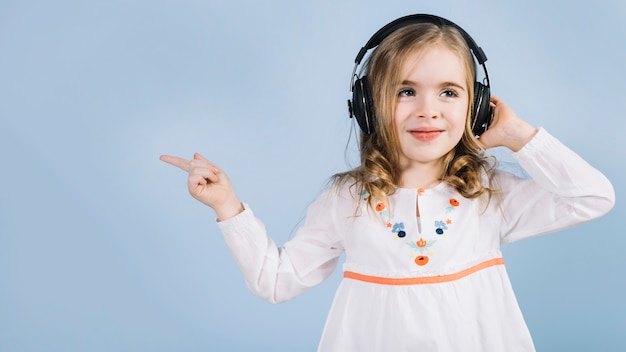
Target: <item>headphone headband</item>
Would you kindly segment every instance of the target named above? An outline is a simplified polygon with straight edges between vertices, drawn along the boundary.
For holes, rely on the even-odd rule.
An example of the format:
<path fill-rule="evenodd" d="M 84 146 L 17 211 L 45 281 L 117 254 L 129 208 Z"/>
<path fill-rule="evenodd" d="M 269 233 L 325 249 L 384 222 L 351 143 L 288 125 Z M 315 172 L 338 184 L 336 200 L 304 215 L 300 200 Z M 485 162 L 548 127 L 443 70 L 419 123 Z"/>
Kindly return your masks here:
<path fill-rule="evenodd" d="M 427 14 L 414 14 L 412 15 L 404 16 L 389 23 L 377 31 L 360 50 L 355 60 L 355 64 L 360 64 L 367 51 L 377 46 L 388 36 L 400 28 L 411 24 L 424 23 L 430 23 L 441 26 L 446 25 L 456 28 L 460 33 L 474 54 L 479 64 L 483 64 L 488 59 L 482 49 L 466 31 L 451 21 L 438 16 Z"/>

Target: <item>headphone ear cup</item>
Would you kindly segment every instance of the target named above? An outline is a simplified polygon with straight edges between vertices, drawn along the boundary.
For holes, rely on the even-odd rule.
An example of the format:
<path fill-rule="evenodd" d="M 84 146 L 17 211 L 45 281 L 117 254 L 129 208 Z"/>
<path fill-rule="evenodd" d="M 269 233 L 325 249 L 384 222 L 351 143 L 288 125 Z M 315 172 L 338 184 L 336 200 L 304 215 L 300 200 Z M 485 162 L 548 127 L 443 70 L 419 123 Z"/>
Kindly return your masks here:
<path fill-rule="evenodd" d="M 352 112 L 358 123 L 361 129 L 364 133 L 369 135 L 373 132 L 375 127 L 374 108 L 370 85 L 367 76 L 363 76 L 365 77 L 359 78 L 355 81 L 353 89 Z"/>
<path fill-rule="evenodd" d="M 474 110 L 472 116 L 471 124 L 472 130 L 475 136 L 479 136 L 488 129 L 492 117 L 492 109 L 490 103 L 490 88 L 479 82 L 475 82 L 474 101 Z"/>

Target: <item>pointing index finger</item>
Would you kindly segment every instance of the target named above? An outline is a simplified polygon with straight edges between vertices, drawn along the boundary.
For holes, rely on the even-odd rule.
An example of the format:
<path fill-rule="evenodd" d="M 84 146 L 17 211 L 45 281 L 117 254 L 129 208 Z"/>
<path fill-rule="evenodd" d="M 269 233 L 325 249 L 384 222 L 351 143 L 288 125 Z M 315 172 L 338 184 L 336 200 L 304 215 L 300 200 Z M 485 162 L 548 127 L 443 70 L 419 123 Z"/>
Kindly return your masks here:
<path fill-rule="evenodd" d="M 190 161 L 179 157 L 167 155 L 160 155 L 160 160 L 177 167 L 187 172 L 189 171 L 189 169 Z"/>

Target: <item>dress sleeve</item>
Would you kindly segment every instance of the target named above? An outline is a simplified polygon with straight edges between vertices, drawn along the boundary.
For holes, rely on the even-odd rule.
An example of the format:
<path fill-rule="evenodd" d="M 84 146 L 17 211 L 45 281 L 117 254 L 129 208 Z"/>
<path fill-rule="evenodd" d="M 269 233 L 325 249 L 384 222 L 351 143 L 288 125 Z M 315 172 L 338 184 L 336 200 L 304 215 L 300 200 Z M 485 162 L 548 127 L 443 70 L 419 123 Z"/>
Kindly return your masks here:
<path fill-rule="evenodd" d="M 512 154 L 531 178 L 526 180 L 515 179 L 511 177 L 503 177 L 498 186 L 502 191 L 502 209 L 503 213 L 501 238 L 503 242 L 511 242 L 525 238 L 568 228 L 597 218 L 607 213 L 614 206 L 615 196 L 613 187 L 606 177 L 542 128 L 520 151 Z"/>
<path fill-rule="evenodd" d="M 280 303 L 291 299 L 301 294 L 310 288 L 319 284 L 332 274 L 337 265 L 339 257 L 343 251 L 343 244 L 339 237 L 335 219 L 336 213 L 333 208 L 336 203 L 333 198 L 334 192 L 327 190 L 309 206 L 304 224 L 292 239 L 279 248 L 267 234 L 264 224 L 255 217 L 251 209 L 246 204 L 242 213 L 230 219 L 218 223 L 227 244 L 251 291 L 261 298 L 271 303 Z"/>

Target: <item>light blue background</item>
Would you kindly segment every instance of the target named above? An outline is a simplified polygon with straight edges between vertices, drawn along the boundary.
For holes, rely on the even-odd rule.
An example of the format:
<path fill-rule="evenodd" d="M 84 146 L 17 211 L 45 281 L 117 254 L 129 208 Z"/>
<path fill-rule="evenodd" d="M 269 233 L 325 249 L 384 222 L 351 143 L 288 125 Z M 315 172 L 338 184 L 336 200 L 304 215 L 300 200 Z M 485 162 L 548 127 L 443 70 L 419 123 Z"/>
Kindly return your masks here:
<path fill-rule="evenodd" d="M 307 207 L 331 174 L 347 169 L 346 159 L 354 160 L 354 138 L 345 151 L 351 128 L 346 109 L 350 76 L 357 51 L 378 28 L 397 17 L 413 13 L 433 13 L 451 19 L 470 33 L 487 54 L 493 92 L 506 100 L 528 122 L 546 128 L 611 178 L 617 193 L 617 206 L 607 216 L 574 229 L 505 246 L 505 261 L 538 351 L 617 351 L 626 349 L 625 209 L 621 200 L 626 195 L 624 167 L 626 93 L 626 1 L 602 1 L 308 1 L 77 1 L 0 1 L 0 223 L 0 351 L 314 351 L 341 272 L 292 302 L 274 306 L 249 293 L 216 228 L 213 212 L 188 196 L 184 173 L 157 160 L 162 153 L 191 157 L 196 150 L 227 170 L 241 198 L 251 204 L 279 245 L 289 239 Z"/>

